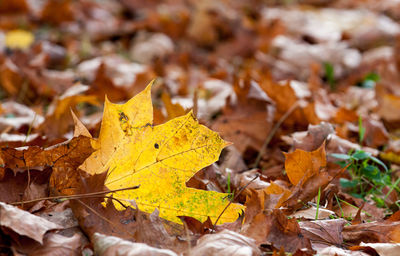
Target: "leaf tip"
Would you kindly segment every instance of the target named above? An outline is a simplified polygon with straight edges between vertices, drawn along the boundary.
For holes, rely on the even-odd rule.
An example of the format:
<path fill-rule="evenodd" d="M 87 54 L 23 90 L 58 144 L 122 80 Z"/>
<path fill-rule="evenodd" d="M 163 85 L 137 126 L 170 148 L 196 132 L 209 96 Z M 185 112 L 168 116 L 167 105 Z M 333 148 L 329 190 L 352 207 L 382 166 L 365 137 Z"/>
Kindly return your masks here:
<path fill-rule="evenodd" d="M 235 143 L 223 140 L 223 148 L 227 147 L 234 144 Z"/>
<path fill-rule="evenodd" d="M 74 132 L 73 137 L 77 137 L 82 135 L 83 136 L 87 137 L 92 138 L 92 137 L 90 133 L 85 126 L 79 119 L 73 111 L 74 110 L 70 109 L 74 124 Z"/>

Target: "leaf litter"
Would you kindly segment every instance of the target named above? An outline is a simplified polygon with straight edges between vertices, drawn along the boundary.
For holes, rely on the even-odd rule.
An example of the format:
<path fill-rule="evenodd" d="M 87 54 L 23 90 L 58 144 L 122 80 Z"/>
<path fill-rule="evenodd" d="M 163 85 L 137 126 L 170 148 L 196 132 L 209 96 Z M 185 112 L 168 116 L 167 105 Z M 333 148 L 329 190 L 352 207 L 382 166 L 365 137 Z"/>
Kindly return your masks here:
<path fill-rule="evenodd" d="M 190 2 L 170 0 L 165 3 L 154 1 L 31 1 L 0 1 L 0 253 L 42 255 L 67 254 L 132 255 L 286 255 L 399 255 L 399 124 L 398 109 L 400 105 L 399 64 L 400 5 L 394 0 L 375 1 L 309 1 L 280 3 L 276 1 Z"/>

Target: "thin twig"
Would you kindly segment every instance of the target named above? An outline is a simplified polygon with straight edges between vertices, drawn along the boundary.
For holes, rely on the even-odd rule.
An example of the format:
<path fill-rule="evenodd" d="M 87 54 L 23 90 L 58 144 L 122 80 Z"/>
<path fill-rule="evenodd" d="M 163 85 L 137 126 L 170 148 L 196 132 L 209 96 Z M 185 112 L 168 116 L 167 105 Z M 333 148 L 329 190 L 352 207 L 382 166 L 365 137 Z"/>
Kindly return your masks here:
<path fill-rule="evenodd" d="M 194 92 L 193 99 L 193 113 L 196 119 L 197 117 L 198 119 L 198 88 L 196 88 Z"/>
<path fill-rule="evenodd" d="M 25 139 L 24 138 L 23 145 L 25 145 L 26 144 L 29 136 L 31 134 L 32 128 L 35 122 L 37 115 L 36 111 L 33 119 L 29 126 Z"/>
<path fill-rule="evenodd" d="M 139 184 L 138 186 L 136 186 L 107 191 L 94 192 L 90 193 L 80 194 L 72 195 L 56 196 L 40 198 L 35 199 L 26 201 L 17 202 L 9 203 L 12 205 L 18 205 L 37 202 L 44 200 L 48 200 L 67 199 L 72 199 L 87 198 L 100 195 L 111 193 L 128 190 L 131 190 L 139 188 Z"/>
<path fill-rule="evenodd" d="M 256 179 L 260 176 L 258 173 L 257 173 L 255 177 L 251 180 L 243 187 L 242 187 L 232 200 L 230 201 L 222 211 L 216 220 L 213 225 L 213 229 L 215 232 L 215 227 L 217 224 L 219 220 L 228 207 L 232 204 L 232 202 L 236 200 L 241 193 Z"/>
<path fill-rule="evenodd" d="M 253 166 L 253 168 L 258 168 L 261 158 L 264 153 L 265 150 L 269 144 L 275 134 L 284 121 L 296 110 L 299 105 L 299 104 L 298 100 L 294 105 L 292 105 L 288 111 L 281 117 L 271 130 L 263 144 L 261 148 Z"/>

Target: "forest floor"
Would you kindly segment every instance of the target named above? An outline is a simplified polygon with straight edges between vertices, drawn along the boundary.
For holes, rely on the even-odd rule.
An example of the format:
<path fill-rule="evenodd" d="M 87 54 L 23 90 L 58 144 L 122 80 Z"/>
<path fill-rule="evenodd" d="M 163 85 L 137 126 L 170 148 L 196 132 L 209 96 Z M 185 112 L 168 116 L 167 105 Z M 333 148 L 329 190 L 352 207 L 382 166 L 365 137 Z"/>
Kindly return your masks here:
<path fill-rule="evenodd" d="M 0 3 L 0 255 L 333 255 L 400 255 L 400 2 L 395 0 L 355 0 L 251 1 L 171 0 L 161 1 L 117 0 L 13 0 Z"/>

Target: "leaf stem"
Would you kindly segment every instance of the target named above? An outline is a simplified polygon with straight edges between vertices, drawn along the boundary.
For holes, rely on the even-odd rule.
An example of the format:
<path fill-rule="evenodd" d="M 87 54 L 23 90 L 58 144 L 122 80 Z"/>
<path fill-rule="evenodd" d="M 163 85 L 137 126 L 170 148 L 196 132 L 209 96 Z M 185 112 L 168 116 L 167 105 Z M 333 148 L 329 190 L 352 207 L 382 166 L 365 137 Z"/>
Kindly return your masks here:
<path fill-rule="evenodd" d="M 71 195 L 56 196 L 40 198 L 35 199 L 26 201 L 24 201 L 9 203 L 12 205 L 18 205 L 31 203 L 38 202 L 44 200 L 48 200 L 67 199 L 75 199 L 91 197 L 115 192 L 129 190 L 138 189 L 140 185 L 135 186 L 113 190 L 108 191 L 104 191 L 81 194 Z"/>
<path fill-rule="evenodd" d="M 292 105 L 290 109 L 283 115 L 273 127 L 268 135 L 261 148 L 253 166 L 253 168 L 258 168 L 262 155 L 263 155 L 266 148 L 269 144 L 275 134 L 284 121 L 296 110 L 299 105 L 299 104 L 298 100 L 294 105 Z"/>

